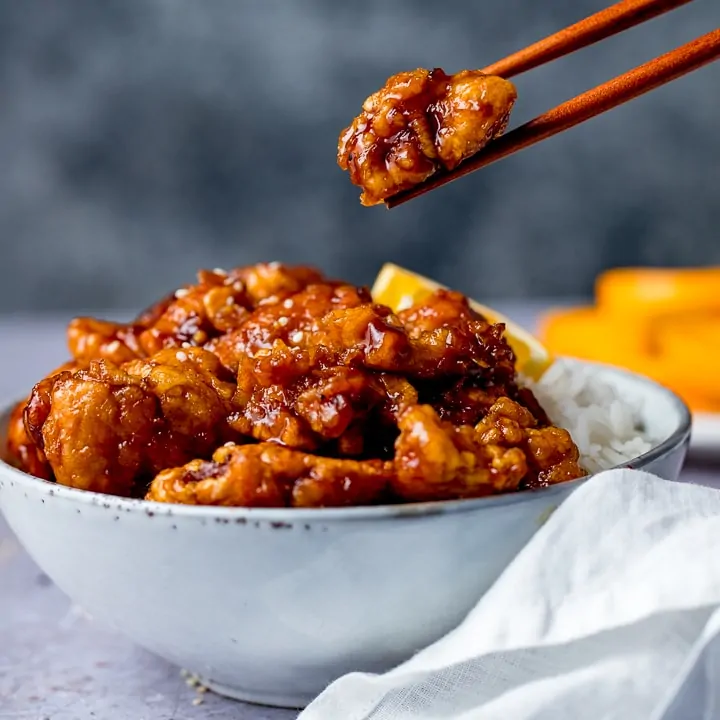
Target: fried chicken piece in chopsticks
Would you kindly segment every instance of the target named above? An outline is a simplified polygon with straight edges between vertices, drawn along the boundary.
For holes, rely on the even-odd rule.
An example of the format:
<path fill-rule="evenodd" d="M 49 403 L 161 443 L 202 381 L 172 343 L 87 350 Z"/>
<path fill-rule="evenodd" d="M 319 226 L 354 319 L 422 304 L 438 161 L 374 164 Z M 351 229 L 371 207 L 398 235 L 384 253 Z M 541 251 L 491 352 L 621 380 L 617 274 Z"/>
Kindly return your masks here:
<path fill-rule="evenodd" d="M 488 76 L 477 70 L 466 70 L 450 76 L 440 69 L 418 69 L 397 74 L 388 79 L 384 87 L 366 99 L 360 115 L 341 133 L 338 143 L 338 165 L 350 173 L 351 181 L 362 188 L 361 201 L 363 205 L 375 205 L 400 192 L 421 183 L 440 169 L 451 170 L 479 150 L 505 130 L 517 95 L 513 83 L 496 76 Z"/>

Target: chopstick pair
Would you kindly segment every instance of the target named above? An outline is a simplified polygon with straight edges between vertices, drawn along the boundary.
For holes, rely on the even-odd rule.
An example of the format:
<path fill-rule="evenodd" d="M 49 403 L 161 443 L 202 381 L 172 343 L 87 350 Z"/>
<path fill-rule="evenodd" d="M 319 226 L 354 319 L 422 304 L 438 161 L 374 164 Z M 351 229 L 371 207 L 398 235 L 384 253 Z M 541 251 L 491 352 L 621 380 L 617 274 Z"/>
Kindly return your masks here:
<path fill-rule="evenodd" d="M 498 138 L 450 172 L 439 171 L 425 182 L 387 199 L 385 203 L 388 208 L 392 208 L 475 171 L 581 123 L 720 58 L 720 32 L 719 28 L 569 100 Z M 532 69 L 628 29 L 688 3 L 692 0 L 623 0 L 488 67 L 483 72 L 507 78 Z"/>

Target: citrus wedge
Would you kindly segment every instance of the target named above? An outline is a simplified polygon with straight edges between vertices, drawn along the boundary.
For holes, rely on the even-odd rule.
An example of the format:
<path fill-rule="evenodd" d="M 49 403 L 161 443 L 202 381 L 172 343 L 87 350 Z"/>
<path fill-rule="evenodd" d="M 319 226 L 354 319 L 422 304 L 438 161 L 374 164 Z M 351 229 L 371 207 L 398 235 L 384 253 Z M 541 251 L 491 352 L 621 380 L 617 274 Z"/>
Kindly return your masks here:
<path fill-rule="evenodd" d="M 434 281 L 396 265 L 388 263 L 381 268 L 372 289 L 372 295 L 375 302 L 388 306 L 395 312 L 407 309 L 414 304 L 421 301 L 439 289 L 448 289 Z M 490 322 L 505 324 L 505 336 L 516 355 L 518 371 L 537 381 L 552 363 L 553 358 L 545 347 L 530 333 L 496 311 L 470 299 L 470 305 Z"/>
<path fill-rule="evenodd" d="M 624 267 L 601 272 L 596 281 L 595 292 L 597 307 L 604 311 L 618 313 L 623 317 L 634 316 L 648 317 L 714 311 L 720 311 L 720 267 L 685 268 L 675 269 Z"/>
<path fill-rule="evenodd" d="M 701 315 L 693 317 L 686 314 L 674 319 L 664 315 L 661 322 L 631 314 L 621 317 L 617 314 L 591 306 L 553 310 L 546 313 L 540 322 L 539 337 L 552 353 L 617 366 L 648 377 L 669 388 L 682 397 L 694 412 L 717 412 L 720 408 L 720 379 L 716 373 L 717 357 L 720 352 L 720 326 Z"/>

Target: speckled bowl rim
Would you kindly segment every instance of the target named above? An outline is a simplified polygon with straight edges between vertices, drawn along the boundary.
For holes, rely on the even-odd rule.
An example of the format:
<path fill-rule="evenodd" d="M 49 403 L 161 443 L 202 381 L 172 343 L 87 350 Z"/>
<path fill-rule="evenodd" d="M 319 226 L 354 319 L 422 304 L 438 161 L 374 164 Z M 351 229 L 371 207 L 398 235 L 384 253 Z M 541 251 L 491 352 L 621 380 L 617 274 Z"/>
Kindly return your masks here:
<path fill-rule="evenodd" d="M 386 505 L 359 506 L 343 508 L 263 508 L 195 506 L 126 498 L 71 488 L 37 478 L 13 467 L 0 458 L 0 470 L 14 478 L 22 485 L 42 494 L 88 505 L 110 506 L 126 512 L 137 512 L 154 516 L 192 517 L 204 519 L 223 518 L 236 521 L 240 519 L 276 522 L 337 521 L 396 519 L 463 512 L 528 502 L 542 498 L 548 500 L 557 495 L 563 495 L 587 481 L 592 475 L 540 489 L 469 499 Z M 622 377 L 665 397 L 677 413 L 677 426 L 668 437 L 645 453 L 615 468 L 641 469 L 656 460 L 665 456 L 689 440 L 692 424 L 691 413 L 682 399 L 671 390 L 645 376 L 607 364 L 562 357 L 556 360 L 593 367 Z M 6 420 L 13 405 L 0 412 L 0 422 Z"/>

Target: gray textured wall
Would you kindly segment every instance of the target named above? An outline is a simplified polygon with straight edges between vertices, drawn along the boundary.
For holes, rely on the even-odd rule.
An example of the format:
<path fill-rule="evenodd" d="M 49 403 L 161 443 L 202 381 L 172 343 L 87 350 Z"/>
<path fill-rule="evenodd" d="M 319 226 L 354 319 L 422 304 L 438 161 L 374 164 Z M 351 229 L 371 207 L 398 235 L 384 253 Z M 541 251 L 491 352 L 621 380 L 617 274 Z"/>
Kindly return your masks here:
<path fill-rule="evenodd" d="M 482 297 L 588 293 L 595 273 L 607 265 L 633 263 L 720 263 L 720 62 L 593 121 L 397 210 L 361 208 L 357 191 L 335 164 L 336 136 L 358 110 L 362 100 L 396 70 L 439 65 L 450 71 L 483 65 L 603 6 L 603 0 L 445 0 L 366 0 L 360 4 L 325 0 L 62 0 L 3 0 L 0 4 L 0 311 L 52 308 L 136 307 L 191 276 L 198 266 L 227 266 L 266 259 L 315 263 L 357 281 L 369 281 L 383 260 L 403 262 Z M 528 118 L 582 90 L 720 25 L 720 1 L 698 0 L 689 7 L 519 79 L 515 122 Z"/>

